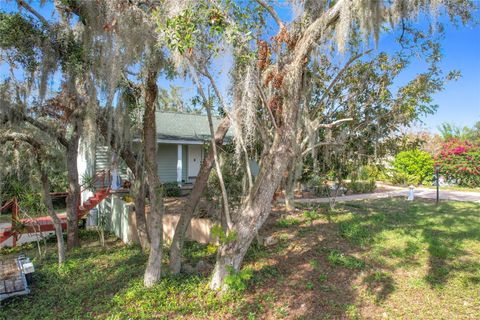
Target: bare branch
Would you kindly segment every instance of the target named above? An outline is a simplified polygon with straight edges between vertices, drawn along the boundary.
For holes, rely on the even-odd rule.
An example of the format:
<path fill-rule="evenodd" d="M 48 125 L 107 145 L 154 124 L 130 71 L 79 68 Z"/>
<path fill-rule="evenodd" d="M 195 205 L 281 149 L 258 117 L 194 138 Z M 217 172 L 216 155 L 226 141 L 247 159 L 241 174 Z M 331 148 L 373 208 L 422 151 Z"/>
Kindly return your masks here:
<path fill-rule="evenodd" d="M 345 122 L 353 121 L 353 118 L 343 118 L 345 119 L 340 119 L 328 124 L 319 124 L 317 120 L 312 121 L 307 129 L 308 132 L 311 133 L 321 128 L 325 128 L 330 129 L 341 124 Z M 308 135 L 301 143 L 301 148 L 302 148 L 307 144 L 309 137 L 308 139 Z M 307 149 L 307 150 L 311 150 L 320 145 L 316 145 L 314 146 Z M 330 144 L 332 143 L 328 143 L 326 144 Z"/>
<path fill-rule="evenodd" d="M 332 128 L 336 126 L 345 122 L 353 121 L 353 118 L 345 118 L 343 119 L 337 120 L 331 123 L 327 124 L 320 124 L 317 126 L 317 130 L 319 128 Z"/>
<path fill-rule="evenodd" d="M 196 66 L 195 69 L 204 76 L 208 79 L 211 85 L 214 90 L 217 97 L 220 101 L 223 110 L 229 117 L 229 111 L 221 93 L 220 92 L 213 77 L 210 73 L 207 68 L 203 66 L 203 67 Z"/>
<path fill-rule="evenodd" d="M 228 229 L 230 230 L 232 227 L 232 222 L 229 209 L 228 196 L 220 166 L 215 138 L 214 130 L 213 126 L 211 110 L 210 101 L 205 94 L 203 87 L 197 75 L 197 71 L 201 73 L 208 78 L 218 98 L 221 102 L 223 108 L 228 117 L 227 109 L 222 97 L 215 83 L 213 78 L 210 74 L 206 68 L 203 68 L 203 72 L 189 61 L 192 77 L 197 86 L 198 90 L 204 101 L 208 117 L 209 126 L 211 135 L 211 145 L 214 157 L 215 168 L 217 173 L 218 178 L 222 193 L 224 212 Z"/>
<path fill-rule="evenodd" d="M 50 25 L 48 21 L 39 13 L 25 1 L 21 0 L 17 0 L 18 7 L 19 6 L 24 8 L 28 11 L 38 19 L 46 28 L 50 29 Z"/>
<path fill-rule="evenodd" d="M 273 8 L 273 7 L 269 5 L 265 2 L 262 0 L 255 0 L 257 3 L 267 10 L 272 17 L 276 22 L 280 28 L 280 30 L 284 29 L 285 27 L 284 23 L 283 22 L 280 18 L 277 13 Z"/>
<path fill-rule="evenodd" d="M 267 99 L 258 81 L 256 81 L 256 85 L 261 97 L 262 103 L 267 110 L 274 126 L 278 131 L 278 127 L 276 123 L 275 118 L 270 108 L 268 108 L 267 101 Z"/>

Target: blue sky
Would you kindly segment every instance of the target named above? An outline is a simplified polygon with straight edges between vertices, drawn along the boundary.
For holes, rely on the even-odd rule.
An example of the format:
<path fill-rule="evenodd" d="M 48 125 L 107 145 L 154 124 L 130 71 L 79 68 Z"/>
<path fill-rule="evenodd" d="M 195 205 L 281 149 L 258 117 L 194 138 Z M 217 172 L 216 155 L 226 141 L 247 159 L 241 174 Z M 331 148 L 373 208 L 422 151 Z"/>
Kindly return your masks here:
<path fill-rule="evenodd" d="M 476 121 L 480 121 L 480 28 L 466 27 L 459 29 L 451 27 L 446 30 L 446 37 L 443 43 L 443 48 L 444 58 L 442 62 L 442 66 L 445 70 L 456 69 L 460 71 L 462 76 L 459 80 L 451 82 L 446 85 L 445 90 L 435 95 L 435 103 L 440 106 L 436 114 L 424 119 L 428 127 L 433 128 L 443 122 L 452 122 L 462 126 L 472 126 Z M 475 17 L 479 18 L 478 11 Z"/>
<path fill-rule="evenodd" d="M 447 24 L 445 38 L 442 42 L 444 56 L 441 65 L 445 72 L 452 70 L 459 70 L 463 76 L 459 79 L 448 83 L 443 91 L 434 95 L 434 102 L 439 106 L 437 112 L 422 119 L 426 128 L 435 131 L 438 125 L 444 122 L 450 122 L 460 126 L 472 126 L 476 121 L 480 121 L 480 26 L 466 26 L 457 28 Z M 417 74 L 425 70 L 423 64 L 413 61 L 406 71 L 399 77 L 399 82 L 406 82 Z M 10 11 L 16 9 L 16 4 L 12 1 L 0 0 L 0 11 Z M 390 38 L 381 37 L 378 50 L 389 51 L 389 46 L 394 45 Z M 185 95 L 193 95 L 195 90 L 189 89 L 191 82 L 178 80 L 174 84 L 185 87 Z M 288 21 L 291 16 L 287 7 L 277 7 L 282 18 Z M 220 60 L 220 65 L 226 67 L 231 63 L 230 59 L 224 58 Z M 0 78 L 4 78 L 7 71 L 5 66 L 0 65 Z M 222 85 L 226 84 L 228 75 L 225 71 L 220 77 Z M 480 21 L 480 11 L 476 11 L 475 18 Z M 46 8 L 43 8 L 41 13 L 52 12 Z M 35 1 L 31 3 L 36 6 Z M 49 14 L 45 15 L 50 18 Z"/>
<path fill-rule="evenodd" d="M 441 41 L 443 57 L 441 62 L 441 66 L 445 73 L 452 70 L 460 70 L 462 77 L 455 81 L 448 82 L 445 86 L 444 90 L 434 95 L 434 103 L 438 105 L 438 111 L 433 115 L 428 115 L 422 119 L 426 128 L 435 131 L 440 124 L 444 122 L 450 122 L 462 127 L 467 126 L 471 127 L 475 122 L 480 121 L 480 26 L 464 26 L 457 28 L 447 24 L 445 31 L 445 38 Z M 401 74 L 398 81 L 405 82 L 413 78 L 416 74 L 425 70 L 425 65 L 416 61 L 412 61 L 412 63 L 405 72 Z M 480 20 L 480 10 L 475 13 L 476 20 Z M 385 50 L 380 42 L 380 49 Z"/>

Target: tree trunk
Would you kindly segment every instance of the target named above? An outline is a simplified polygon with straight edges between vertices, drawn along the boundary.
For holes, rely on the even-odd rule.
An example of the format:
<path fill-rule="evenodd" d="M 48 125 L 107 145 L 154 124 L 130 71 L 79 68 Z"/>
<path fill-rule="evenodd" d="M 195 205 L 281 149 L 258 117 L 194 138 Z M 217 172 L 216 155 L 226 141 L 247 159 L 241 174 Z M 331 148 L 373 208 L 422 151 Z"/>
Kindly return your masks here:
<path fill-rule="evenodd" d="M 157 75 L 157 70 L 149 70 L 147 76 L 145 88 L 144 134 L 144 151 L 150 201 L 150 220 L 151 224 L 149 233 L 151 242 L 151 247 L 148 261 L 144 276 L 144 285 L 150 287 L 161 280 L 161 266 L 163 250 L 163 230 L 162 226 L 163 222 L 164 207 L 162 191 L 162 187 L 158 176 L 156 155 L 157 151 L 155 113 L 155 101 L 157 96 L 158 90 L 156 83 Z"/>
<path fill-rule="evenodd" d="M 255 181 L 253 189 L 248 200 L 244 202 L 235 216 L 233 227 L 237 235 L 235 240 L 225 244 L 220 247 L 217 255 L 217 260 L 210 285 L 211 289 L 226 289 L 224 282 L 225 278 L 228 274 L 229 267 L 238 272 L 240 268 L 245 254 L 252 241 L 267 218 L 271 210 L 271 204 L 273 196 L 279 185 L 286 169 L 293 156 L 291 150 L 292 140 L 288 139 L 289 135 L 277 135 L 270 151 L 264 160 L 258 176 Z M 287 138 L 282 140 L 282 136 Z"/>
<path fill-rule="evenodd" d="M 134 181 L 132 190 L 134 195 L 135 208 L 136 228 L 142 250 L 143 252 L 147 252 L 150 248 L 150 241 L 145 213 L 145 184 L 143 170 L 143 166 L 137 170 Z"/>
<path fill-rule="evenodd" d="M 289 212 L 291 212 L 295 210 L 294 202 L 294 198 L 295 176 L 294 168 L 295 164 L 291 162 L 290 167 L 289 174 L 286 179 L 285 184 L 284 194 L 285 198 L 285 210 Z"/>
<path fill-rule="evenodd" d="M 50 183 L 47 172 L 44 170 L 41 159 L 40 151 L 39 149 L 37 156 L 37 165 L 39 170 L 41 183 L 42 183 L 42 195 L 43 201 L 51 218 L 54 225 L 57 242 L 58 264 L 61 265 L 65 262 L 66 258 L 65 251 L 65 245 L 63 237 L 63 232 L 61 224 L 61 221 L 56 214 L 53 207 L 52 199 L 50 195 Z"/>
<path fill-rule="evenodd" d="M 295 211 L 294 196 L 295 190 L 297 183 L 298 179 L 301 177 L 303 165 L 303 159 L 301 156 L 297 156 L 291 164 L 291 166 L 289 169 L 289 174 L 287 178 L 285 189 L 285 211 Z"/>
<path fill-rule="evenodd" d="M 65 252 L 65 246 L 63 236 L 63 232 L 61 224 L 61 221 L 56 214 L 53 207 L 52 200 L 50 194 L 50 185 L 48 177 L 46 173 L 43 169 L 40 169 L 41 179 L 43 190 L 43 199 L 44 203 L 53 222 L 55 228 L 55 232 L 57 240 L 58 260 L 59 265 L 62 265 L 66 261 Z"/>
<path fill-rule="evenodd" d="M 74 132 L 68 145 L 67 152 L 67 172 L 68 182 L 67 213 L 67 249 L 69 250 L 80 246 L 78 232 L 78 208 L 80 204 L 80 189 L 77 164 L 78 151 L 80 135 L 80 127 L 77 125 L 74 126 Z"/>
<path fill-rule="evenodd" d="M 179 220 L 176 226 L 175 231 L 170 250 L 170 258 L 169 267 L 172 274 L 177 274 L 181 271 L 182 256 L 182 252 L 185 238 L 185 234 L 202 195 L 207 184 L 210 173 L 214 163 L 214 149 L 211 147 L 207 155 L 204 159 L 192 190 L 180 216 Z M 217 146 L 221 145 L 226 134 L 230 126 L 230 121 L 226 116 L 217 129 L 214 139 Z"/>
<path fill-rule="evenodd" d="M 280 94 L 284 97 L 282 108 L 278 108 L 276 116 L 278 127 L 275 131 L 274 141 L 266 154 L 262 157 L 260 171 L 250 192 L 235 215 L 233 228 L 237 235 L 236 239 L 220 246 L 217 256 L 217 260 L 210 285 L 211 289 L 226 289 L 225 278 L 230 267 L 239 272 L 246 251 L 271 212 L 272 199 L 283 177 L 287 172 L 288 165 L 293 162 L 296 155 L 297 122 L 301 100 L 303 69 L 302 58 L 297 62 L 284 68 L 285 77 Z"/>

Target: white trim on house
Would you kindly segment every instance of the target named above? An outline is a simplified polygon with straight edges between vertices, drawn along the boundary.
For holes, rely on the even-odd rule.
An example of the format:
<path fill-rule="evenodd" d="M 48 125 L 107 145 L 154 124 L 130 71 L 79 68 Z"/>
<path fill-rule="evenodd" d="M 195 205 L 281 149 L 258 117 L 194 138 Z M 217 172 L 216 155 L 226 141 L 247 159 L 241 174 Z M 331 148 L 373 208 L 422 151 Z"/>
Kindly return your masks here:
<path fill-rule="evenodd" d="M 157 139 L 157 143 L 168 144 L 173 144 L 192 145 L 201 145 L 205 143 L 207 141 L 193 140 L 184 140 L 178 139 L 180 140 L 161 139 Z M 141 142 L 141 139 L 137 138 L 132 140 L 134 141 L 132 142 Z"/>
<path fill-rule="evenodd" d="M 196 145 L 201 145 L 205 143 L 204 141 L 192 140 L 177 140 L 161 139 L 157 139 L 157 143 L 172 144 L 177 144 Z"/>
<path fill-rule="evenodd" d="M 178 144 L 177 147 L 177 182 L 180 186 L 182 183 L 182 167 L 183 155 L 183 151 L 182 144 Z"/>

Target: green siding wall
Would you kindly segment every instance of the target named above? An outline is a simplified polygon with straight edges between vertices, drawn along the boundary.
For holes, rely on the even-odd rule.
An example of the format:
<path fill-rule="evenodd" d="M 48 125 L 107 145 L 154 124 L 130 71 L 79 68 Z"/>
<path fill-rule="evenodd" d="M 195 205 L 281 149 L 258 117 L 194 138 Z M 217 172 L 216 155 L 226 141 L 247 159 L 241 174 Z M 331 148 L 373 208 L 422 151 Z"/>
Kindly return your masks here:
<path fill-rule="evenodd" d="M 176 174 L 177 152 L 177 144 L 158 144 L 157 154 L 158 168 L 158 172 L 160 179 L 161 183 L 172 182 L 176 182 Z"/>
<path fill-rule="evenodd" d="M 177 161 L 177 144 L 158 144 L 157 152 L 158 174 L 162 183 L 169 182 L 177 182 L 177 177 L 176 169 Z M 109 146 L 97 146 L 95 168 L 97 171 L 105 169 L 110 169 L 111 153 Z M 182 181 L 188 181 L 188 158 L 187 145 L 182 145 Z M 120 158 L 120 174 L 123 179 L 128 179 L 126 172 L 127 170 L 126 166 Z"/>
<path fill-rule="evenodd" d="M 98 171 L 103 170 L 107 170 L 110 168 L 111 154 L 108 146 L 97 146 L 96 149 L 95 170 Z"/>
<path fill-rule="evenodd" d="M 95 171 L 97 172 L 103 170 L 107 170 L 111 169 L 111 162 L 112 154 L 110 148 L 107 146 L 97 145 L 96 149 L 95 162 Z M 124 161 L 119 157 L 119 174 L 123 180 L 128 180 L 128 175 L 127 171 L 128 169 Z"/>

